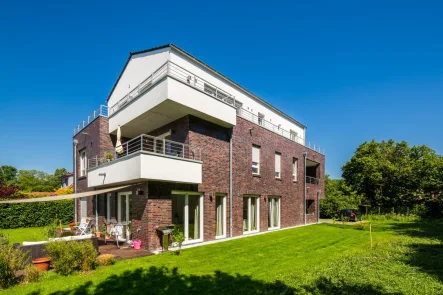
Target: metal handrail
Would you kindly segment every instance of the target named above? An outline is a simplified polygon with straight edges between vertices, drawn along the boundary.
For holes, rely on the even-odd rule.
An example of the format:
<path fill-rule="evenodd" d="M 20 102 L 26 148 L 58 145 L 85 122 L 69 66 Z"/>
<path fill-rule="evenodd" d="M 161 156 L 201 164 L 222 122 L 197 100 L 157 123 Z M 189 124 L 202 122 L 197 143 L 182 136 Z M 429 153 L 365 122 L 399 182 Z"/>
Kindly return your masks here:
<path fill-rule="evenodd" d="M 143 134 L 121 144 L 122 149 L 122 153 L 117 153 L 115 149 L 113 150 L 104 151 L 102 155 L 98 155 L 88 160 L 88 169 L 91 169 L 116 159 L 120 159 L 141 151 L 178 158 L 196 160 L 201 160 L 201 149 L 191 146 L 191 145 L 173 141 L 163 138 Z"/>
<path fill-rule="evenodd" d="M 237 115 L 249 121 L 265 128 L 273 132 L 283 136 L 293 141 L 302 145 L 319 153 L 324 154 L 324 148 L 323 150 L 317 145 L 313 144 L 311 148 L 311 143 L 306 144 L 304 139 L 297 134 L 286 130 L 277 125 L 274 124 L 242 108 L 237 108 Z"/>
<path fill-rule="evenodd" d="M 313 184 L 319 184 L 319 179 L 314 177 L 308 176 L 306 176 L 306 183 Z"/>
<path fill-rule="evenodd" d="M 104 105 L 100 105 L 99 108 L 98 108 L 91 113 L 92 114 L 87 117 L 87 120 L 83 120 L 81 124 L 80 124 L 75 128 L 74 129 L 74 135 L 78 134 L 78 133 L 91 123 L 92 121 L 98 117 L 102 116 L 103 117 L 108 117 L 108 107 Z"/>
<path fill-rule="evenodd" d="M 168 76 L 185 83 L 189 86 L 197 89 L 226 103 L 233 106 L 236 106 L 235 97 L 227 92 L 189 71 L 171 61 L 167 61 L 129 92 L 113 105 L 109 110 L 109 115 L 112 115 L 120 110 L 124 106 L 135 99 L 155 85 L 159 81 L 165 77 Z"/>

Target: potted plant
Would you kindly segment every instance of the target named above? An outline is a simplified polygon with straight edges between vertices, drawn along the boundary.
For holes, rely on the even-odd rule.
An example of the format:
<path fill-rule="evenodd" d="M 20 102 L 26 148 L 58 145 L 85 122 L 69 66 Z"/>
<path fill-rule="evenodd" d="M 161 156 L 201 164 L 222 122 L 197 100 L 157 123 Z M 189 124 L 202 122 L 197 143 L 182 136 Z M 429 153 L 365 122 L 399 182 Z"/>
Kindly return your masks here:
<path fill-rule="evenodd" d="M 32 262 L 36 267 L 42 271 L 46 271 L 49 270 L 49 266 L 50 266 L 51 259 L 47 257 L 41 257 L 43 258 L 39 258 L 32 260 Z"/>
<path fill-rule="evenodd" d="M 100 233 L 100 237 L 106 239 L 104 240 L 108 240 L 110 237 L 108 233 L 107 232 L 107 224 L 105 223 L 103 223 L 102 228 Z"/>
<path fill-rule="evenodd" d="M 181 255 L 182 251 L 181 246 L 182 248 L 182 243 L 184 242 L 185 238 L 183 232 L 180 231 L 178 227 L 175 227 L 172 231 L 172 235 L 174 242 L 176 242 L 177 243 L 179 248 L 178 253 L 178 255 Z"/>
<path fill-rule="evenodd" d="M 106 152 L 105 155 L 106 161 L 109 162 L 113 160 L 114 156 L 112 153 L 108 152 Z"/>

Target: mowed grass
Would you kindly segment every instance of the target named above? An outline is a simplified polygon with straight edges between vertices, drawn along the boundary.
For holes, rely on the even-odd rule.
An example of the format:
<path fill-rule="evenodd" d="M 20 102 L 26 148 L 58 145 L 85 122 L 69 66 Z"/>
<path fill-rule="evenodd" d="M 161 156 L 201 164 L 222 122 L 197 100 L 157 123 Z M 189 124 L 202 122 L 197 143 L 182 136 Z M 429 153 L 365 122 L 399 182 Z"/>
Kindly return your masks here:
<path fill-rule="evenodd" d="M 26 241 L 30 242 L 31 241 L 42 241 L 47 240 L 47 233 L 45 229 L 45 227 L 33 227 L 31 228 L 6 229 L 4 229 L 0 230 L 1 233 L 8 237 L 10 244 L 19 243 Z"/>
<path fill-rule="evenodd" d="M 373 230 L 374 250 L 370 249 L 368 226 L 363 230 L 359 230 L 356 226 L 336 224 L 322 224 L 286 230 L 184 250 L 181 256 L 171 253 L 117 262 L 114 266 L 102 267 L 88 273 L 80 273 L 65 278 L 49 271 L 40 282 L 15 287 L 3 292 L 7 294 L 443 294 L 443 227 L 441 222 L 411 222 L 373 221 Z"/>

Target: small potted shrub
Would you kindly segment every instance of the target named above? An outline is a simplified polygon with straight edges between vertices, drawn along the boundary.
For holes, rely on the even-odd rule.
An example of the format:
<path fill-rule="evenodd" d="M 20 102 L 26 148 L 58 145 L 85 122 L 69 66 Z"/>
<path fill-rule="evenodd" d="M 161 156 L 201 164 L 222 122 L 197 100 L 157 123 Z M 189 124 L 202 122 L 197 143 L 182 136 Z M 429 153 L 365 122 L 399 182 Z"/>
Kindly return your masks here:
<path fill-rule="evenodd" d="M 114 155 L 112 153 L 108 152 L 106 152 L 105 155 L 106 161 L 109 162 L 113 160 L 114 159 Z"/>
<path fill-rule="evenodd" d="M 107 225 L 105 222 L 102 226 L 101 232 L 100 233 L 100 237 L 105 239 L 106 240 L 110 239 L 110 237 L 108 233 L 107 232 Z"/>
<path fill-rule="evenodd" d="M 172 233 L 173 241 L 178 244 L 179 249 L 177 253 L 179 255 L 181 255 L 182 251 L 181 246 L 182 248 L 182 244 L 184 241 L 185 240 L 184 233 L 180 231 L 178 227 L 175 227 L 173 231 L 172 229 Z"/>

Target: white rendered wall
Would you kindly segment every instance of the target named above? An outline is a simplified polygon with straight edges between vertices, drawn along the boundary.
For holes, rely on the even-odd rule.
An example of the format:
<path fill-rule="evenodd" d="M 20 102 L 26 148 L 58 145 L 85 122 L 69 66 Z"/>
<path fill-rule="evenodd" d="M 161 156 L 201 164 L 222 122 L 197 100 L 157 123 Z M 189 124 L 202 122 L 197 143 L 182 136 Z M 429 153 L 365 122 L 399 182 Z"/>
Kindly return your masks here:
<path fill-rule="evenodd" d="M 112 106 L 121 99 L 162 65 L 168 60 L 169 54 L 169 46 L 168 48 L 160 49 L 155 51 L 144 53 L 139 54 L 132 56 L 118 83 L 115 88 L 108 101 L 108 106 L 111 107 Z"/>
<path fill-rule="evenodd" d="M 191 161 L 178 158 L 151 154 L 147 153 L 140 153 L 129 157 L 119 159 L 105 164 L 94 169 L 88 170 L 88 187 L 97 187 L 105 185 L 121 184 L 126 183 L 133 183 L 140 180 L 155 180 L 171 182 L 193 183 L 197 184 L 202 182 L 202 166 L 201 162 Z M 106 172 L 106 176 L 102 175 Z"/>

